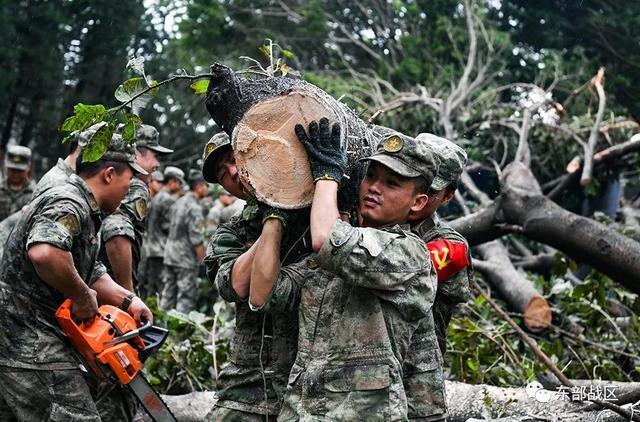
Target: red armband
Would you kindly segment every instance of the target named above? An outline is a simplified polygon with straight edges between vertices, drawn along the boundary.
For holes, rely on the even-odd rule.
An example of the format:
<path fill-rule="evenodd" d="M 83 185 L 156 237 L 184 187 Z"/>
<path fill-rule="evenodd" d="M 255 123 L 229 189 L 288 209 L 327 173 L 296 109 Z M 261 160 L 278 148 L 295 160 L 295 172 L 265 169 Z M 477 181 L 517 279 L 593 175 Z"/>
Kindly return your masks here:
<path fill-rule="evenodd" d="M 440 239 L 426 243 L 431 259 L 433 265 L 436 271 L 439 283 L 448 279 L 463 269 L 470 265 L 467 248 L 467 245 L 463 242 L 447 240 L 448 239 Z"/>

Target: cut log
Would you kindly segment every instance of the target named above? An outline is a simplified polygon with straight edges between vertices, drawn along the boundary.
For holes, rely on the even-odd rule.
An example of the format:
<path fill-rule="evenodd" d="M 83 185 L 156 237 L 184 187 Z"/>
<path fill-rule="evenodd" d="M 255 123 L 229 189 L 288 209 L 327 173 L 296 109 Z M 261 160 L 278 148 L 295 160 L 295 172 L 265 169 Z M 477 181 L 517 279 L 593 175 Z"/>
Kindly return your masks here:
<path fill-rule="evenodd" d="M 538 386 L 533 389 L 531 384 L 526 388 L 503 388 L 486 385 L 473 385 L 451 381 L 446 381 L 447 404 L 448 408 L 448 422 L 485 421 L 515 422 L 525 420 L 550 420 L 566 422 L 623 422 L 624 418 L 608 410 L 592 410 L 588 403 L 562 400 L 556 391 L 540 390 Z M 176 396 L 163 395 L 164 400 L 180 422 L 194 422 L 203 421 L 205 416 L 213 407 L 217 399 L 215 392 L 195 392 L 186 395 Z M 151 420 L 145 415 L 139 414 L 135 420 Z"/>
<path fill-rule="evenodd" d="M 485 261 L 474 265 L 479 271 L 486 275 L 491 285 L 496 288 L 509 304 L 518 312 L 524 314 L 524 325 L 533 332 L 539 332 L 549 327 L 552 319 L 551 307 L 535 288 L 531 282 L 525 278 L 523 274 L 516 270 L 509 258 L 508 251 L 502 243 L 496 240 L 484 244 L 477 247 Z"/>
<path fill-rule="evenodd" d="M 350 175 L 358 159 L 370 155 L 384 133 L 389 133 L 391 129 L 366 123 L 344 104 L 338 101 L 319 88 L 302 80 L 280 77 L 257 79 L 241 78 L 226 66 L 215 64 L 211 67 L 212 77 L 206 101 L 207 110 L 218 125 L 230 135 L 241 179 L 249 191 L 254 192 L 258 199 L 273 206 L 288 209 L 301 208 L 310 205 L 313 193 L 313 183 L 305 151 L 295 135 L 294 126 L 299 123 L 307 126 L 310 121 L 326 117 L 333 123 L 338 122 L 341 127 L 341 143 L 348 156 L 349 166 L 346 175 Z"/>

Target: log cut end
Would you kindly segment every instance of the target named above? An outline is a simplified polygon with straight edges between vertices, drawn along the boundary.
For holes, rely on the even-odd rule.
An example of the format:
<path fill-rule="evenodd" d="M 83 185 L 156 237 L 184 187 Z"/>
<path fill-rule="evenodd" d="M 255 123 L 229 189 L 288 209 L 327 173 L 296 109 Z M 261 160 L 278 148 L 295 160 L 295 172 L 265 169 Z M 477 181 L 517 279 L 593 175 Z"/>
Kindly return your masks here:
<path fill-rule="evenodd" d="M 546 300 L 541 296 L 533 296 L 524 309 L 524 322 L 528 329 L 534 332 L 541 332 L 550 326 L 552 318 L 552 311 L 550 306 Z"/>
<path fill-rule="evenodd" d="M 331 121 L 336 121 L 337 117 L 327 102 L 313 93 L 295 90 L 287 94 L 265 100 L 251 107 L 245 114 L 233 132 L 232 141 L 239 173 L 244 183 L 256 196 L 261 201 L 273 206 L 285 209 L 299 209 L 310 205 L 313 197 L 314 187 L 306 152 L 295 134 L 294 127 L 299 123 L 306 127 L 311 121 L 326 117 Z"/>

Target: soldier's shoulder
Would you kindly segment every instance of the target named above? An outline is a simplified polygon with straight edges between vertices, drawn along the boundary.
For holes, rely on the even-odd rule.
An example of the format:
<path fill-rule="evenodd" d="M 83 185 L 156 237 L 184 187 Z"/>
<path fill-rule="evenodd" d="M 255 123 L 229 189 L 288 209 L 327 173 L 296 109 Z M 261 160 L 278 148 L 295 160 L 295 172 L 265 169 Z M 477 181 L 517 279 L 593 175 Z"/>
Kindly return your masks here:
<path fill-rule="evenodd" d="M 467 239 L 457 231 L 450 226 L 446 221 L 439 220 L 437 225 L 433 229 L 435 234 L 444 239 L 462 242 L 468 245 Z"/>

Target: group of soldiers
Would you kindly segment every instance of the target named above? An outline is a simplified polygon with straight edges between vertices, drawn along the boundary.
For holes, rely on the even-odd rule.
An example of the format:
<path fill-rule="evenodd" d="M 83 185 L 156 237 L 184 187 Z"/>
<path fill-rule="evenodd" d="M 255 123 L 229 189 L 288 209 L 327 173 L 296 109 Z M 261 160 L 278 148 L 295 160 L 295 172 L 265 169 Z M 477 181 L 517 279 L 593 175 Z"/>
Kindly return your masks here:
<path fill-rule="evenodd" d="M 317 420 L 445 420 L 446 407 L 443 366 L 447 327 L 457 305 L 470 297 L 470 256 L 465 239 L 437 218 L 436 210 L 453 199 L 466 161 L 466 152 L 450 141 L 426 133 L 413 137 L 389 130 L 380 132 L 376 152 L 349 170 L 338 124 L 322 119 L 307 126 L 296 125 L 295 132 L 307 153 L 316 188 L 310 209 L 284 210 L 259 202 L 241 182 L 229 136 L 221 131 L 204 145 L 201 168 L 186 175 L 177 167 L 167 166 L 160 174 L 158 158 L 173 152 L 158 143 L 158 130 L 145 124 L 136 130 L 136 145 L 127 145 L 117 130 L 102 159 L 88 164 L 81 159 L 82 147 L 99 127 L 80 133 L 67 158 L 61 160 L 35 185 L 28 178 L 30 151 L 23 147 L 9 147 L 5 162 L 6 177 L 0 192 L 0 235 L 7 238 L 0 269 L 0 345 L 0 380 L 6 383 L 0 394 L 1 420 L 132 420 L 137 407 L 125 389 L 98 380 L 80 370 L 76 356 L 55 322 L 55 311 L 65 298 L 72 298 L 74 316 L 90 325 L 100 304 L 120 306 L 140 323 L 154 318 L 142 298 L 158 294 L 161 308 L 188 312 L 195 307 L 198 277 L 205 274 L 214 284 L 220 298 L 235 305 L 235 330 L 231 341 L 229 363 L 217 374 L 218 402 L 205 419 L 213 421 Z M 210 184 L 222 185 L 215 203 L 209 198 Z"/>

